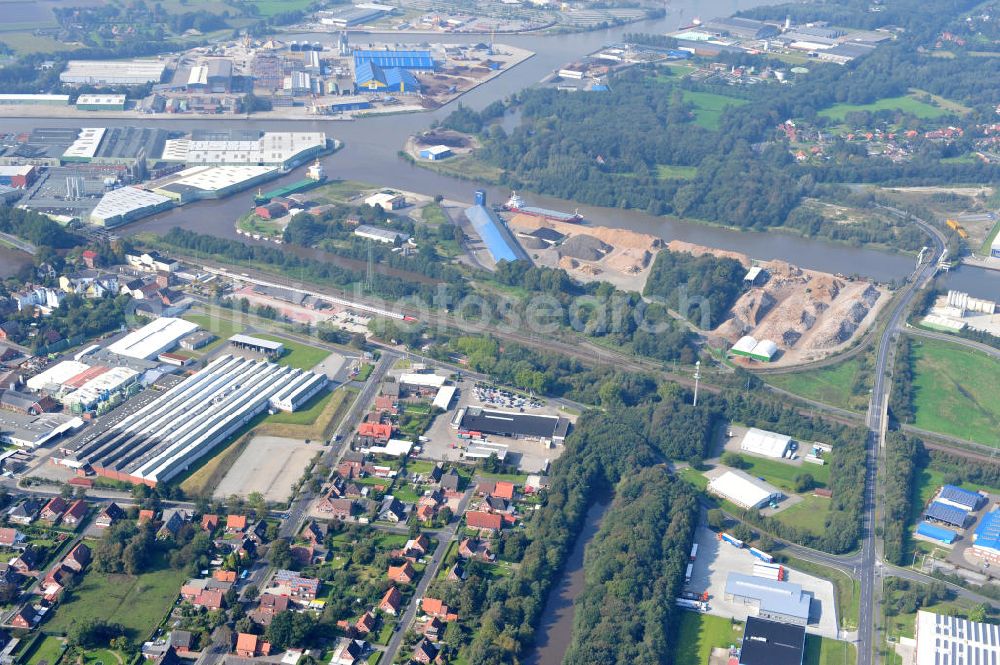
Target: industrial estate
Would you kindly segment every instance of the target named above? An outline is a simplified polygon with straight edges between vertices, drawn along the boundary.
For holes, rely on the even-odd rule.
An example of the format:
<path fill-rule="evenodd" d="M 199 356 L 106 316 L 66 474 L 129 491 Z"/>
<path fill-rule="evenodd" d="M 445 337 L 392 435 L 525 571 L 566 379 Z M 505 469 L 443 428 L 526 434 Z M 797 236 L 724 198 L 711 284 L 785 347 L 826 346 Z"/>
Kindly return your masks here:
<path fill-rule="evenodd" d="M 0 575 L 0 665 L 456 665 L 638 663 L 677 665 L 995 665 L 1000 648 L 1000 415 L 994 394 L 1000 369 L 1000 78 L 1000 3 L 842 0 L 746 6 L 730 17 L 703 3 L 493 1 L 76 3 L 14 3 L 0 34 Z"/>

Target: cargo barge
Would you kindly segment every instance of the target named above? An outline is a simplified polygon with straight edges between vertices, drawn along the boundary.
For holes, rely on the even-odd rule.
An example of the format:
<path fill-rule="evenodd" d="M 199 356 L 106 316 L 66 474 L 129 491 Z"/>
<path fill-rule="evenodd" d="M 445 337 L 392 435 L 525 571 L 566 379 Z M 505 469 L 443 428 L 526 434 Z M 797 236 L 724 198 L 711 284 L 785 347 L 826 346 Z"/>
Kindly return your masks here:
<path fill-rule="evenodd" d="M 579 223 L 583 221 L 583 217 L 577 210 L 572 213 L 568 213 L 532 206 L 527 206 L 524 200 L 516 192 L 512 192 L 511 196 L 508 201 L 504 204 L 503 209 L 508 211 L 546 219 L 553 221 L 569 223 Z"/>

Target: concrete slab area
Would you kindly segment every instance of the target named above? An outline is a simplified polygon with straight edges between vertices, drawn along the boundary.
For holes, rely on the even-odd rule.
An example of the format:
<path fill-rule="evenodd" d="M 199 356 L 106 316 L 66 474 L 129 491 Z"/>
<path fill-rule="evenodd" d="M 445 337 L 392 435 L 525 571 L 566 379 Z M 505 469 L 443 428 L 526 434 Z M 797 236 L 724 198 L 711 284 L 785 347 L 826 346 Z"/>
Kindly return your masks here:
<path fill-rule="evenodd" d="M 738 549 L 717 539 L 717 534 L 706 527 L 699 527 L 696 532 L 696 541 L 699 547 L 691 581 L 684 590 L 700 594 L 707 591 L 709 595 L 709 613 L 727 618 L 735 618 L 742 621 L 757 612 L 741 602 L 726 601 L 724 591 L 727 577 L 732 571 L 752 575 L 754 562 L 758 561 L 746 548 Z M 813 595 L 810 618 L 807 632 L 835 639 L 839 638 L 838 624 L 833 586 L 832 582 L 787 568 L 787 581 L 800 585 Z"/>
<path fill-rule="evenodd" d="M 301 440 L 270 436 L 255 436 L 218 485 L 212 495 L 217 499 L 223 499 L 234 494 L 245 498 L 252 492 L 261 492 L 267 501 L 282 503 L 289 500 L 293 484 L 299 479 L 314 455 L 327 449 L 315 444 L 306 444 Z"/>

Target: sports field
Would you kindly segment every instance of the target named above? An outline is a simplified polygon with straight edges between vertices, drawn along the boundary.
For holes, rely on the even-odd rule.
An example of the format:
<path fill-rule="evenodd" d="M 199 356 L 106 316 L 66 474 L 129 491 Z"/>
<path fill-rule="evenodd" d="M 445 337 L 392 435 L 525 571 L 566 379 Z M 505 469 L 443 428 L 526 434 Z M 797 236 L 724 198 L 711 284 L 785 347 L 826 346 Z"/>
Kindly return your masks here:
<path fill-rule="evenodd" d="M 915 340 L 912 345 L 914 360 L 914 389 L 915 425 L 920 428 L 994 446 L 1000 445 L 996 433 L 1000 427 L 1000 403 L 995 398 L 997 379 L 1000 374 L 1000 361 L 979 352 L 952 343 L 926 339 Z"/>
<path fill-rule="evenodd" d="M 863 111 L 874 112 L 886 110 L 896 110 L 913 115 L 922 119 L 933 119 L 949 114 L 948 110 L 921 101 L 912 96 L 905 95 L 896 97 L 884 98 L 868 104 L 849 104 L 843 103 L 832 106 L 819 112 L 820 116 L 839 121 L 843 121 L 849 112 Z"/>

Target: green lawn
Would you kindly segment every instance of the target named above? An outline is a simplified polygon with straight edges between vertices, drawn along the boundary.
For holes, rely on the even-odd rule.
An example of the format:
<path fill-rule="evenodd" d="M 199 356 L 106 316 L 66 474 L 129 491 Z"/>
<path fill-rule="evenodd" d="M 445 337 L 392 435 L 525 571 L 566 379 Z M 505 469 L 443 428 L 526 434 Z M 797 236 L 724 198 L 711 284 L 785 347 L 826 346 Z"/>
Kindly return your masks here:
<path fill-rule="evenodd" d="M 33 652 L 25 663 L 28 665 L 54 665 L 61 657 L 65 647 L 62 639 L 57 637 L 47 636 L 39 641 Z"/>
<path fill-rule="evenodd" d="M 280 365 L 304 369 L 311 369 L 330 355 L 329 351 L 293 341 L 278 336 L 266 334 L 256 334 L 260 338 L 283 343 L 285 347 L 285 353 L 276 361 Z"/>
<path fill-rule="evenodd" d="M 222 317 L 216 317 L 203 314 L 185 314 L 182 318 L 198 325 L 203 329 L 217 336 L 216 340 L 198 350 L 200 354 L 205 354 L 226 343 L 229 337 L 242 332 L 246 327 L 236 318 L 243 317 L 242 313 L 230 310 L 223 313 Z"/>
<path fill-rule="evenodd" d="M 829 484 L 830 474 L 830 465 L 818 465 L 807 463 L 798 466 L 777 460 L 754 457 L 747 455 L 741 455 L 742 459 L 750 466 L 745 471 L 753 476 L 762 477 L 768 482 L 790 493 L 794 493 L 794 478 L 801 474 L 809 474 L 814 478 L 817 486 L 824 487 Z M 800 444 L 799 455 L 805 454 L 803 449 L 809 444 Z"/>
<path fill-rule="evenodd" d="M 706 491 L 708 483 L 708 480 L 703 473 L 691 467 L 687 467 L 678 471 L 678 476 L 702 491 Z"/>
<path fill-rule="evenodd" d="M 345 180 L 334 180 L 312 190 L 311 194 L 312 198 L 323 199 L 333 202 L 345 202 L 355 198 L 364 192 L 377 189 L 376 186 L 355 181 Z"/>
<path fill-rule="evenodd" d="M 857 653 L 854 647 L 849 643 L 818 636 L 807 634 L 806 638 L 803 665 L 854 665 L 857 658 Z"/>
<path fill-rule="evenodd" d="M 920 428 L 994 446 L 999 445 L 996 433 L 1000 423 L 1000 403 L 994 398 L 1000 369 L 1000 362 L 984 354 L 952 343 L 935 340 L 915 339 L 913 345 L 915 378 L 914 387 L 915 425 Z"/>
<path fill-rule="evenodd" d="M 861 360 L 855 357 L 838 364 L 809 371 L 778 374 L 766 377 L 767 383 L 800 396 L 842 408 L 863 411 L 867 406 L 868 394 L 856 395 L 852 389 L 863 370 Z M 871 382 L 866 380 L 865 386 Z"/>
<path fill-rule="evenodd" d="M 708 665 L 712 648 L 718 647 L 727 648 L 733 645 L 739 645 L 742 638 L 743 624 L 738 622 L 734 624 L 731 620 L 710 615 L 687 611 L 677 612 L 679 620 L 672 662 L 676 665 Z"/>
<path fill-rule="evenodd" d="M 125 662 L 119 653 L 108 649 L 94 649 L 87 651 L 84 655 L 84 661 L 85 665 L 116 665 Z"/>
<path fill-rule="evenodd" d="M 693 178 L 697 173 L 697 167 L 693 166 L 686 166 L 657 164 L 656 168 L 659 179 L 680 179 L 685 180 Z"/>
<path fill-rule="evenodd" d="M 180 586 L 188 578 L 183 570 L 173 570 L 160 561 L 157 568 L 140 576 L 112 575 L 90 571 L 86 573 L 81 583 L 56 609 L 53 617 L 45 625 L 46 631 L 65 635 L 74 624 L 90 618 L 97 618 L 124 625 L 131 642 L 139 643 L 146 639 L 163 620 L 179 595 Z"/>
<path fill-rule="evenodd" d="M 707 129 L 714 130 L 719 128 L 720 120 L 725 108 L 729 106 L 740 106 L 746 104 L 747 100 L 711 93 L 689 91 L 685 90 L 683 94 L 684 101 L 694 106 L 694 119 L 697 124 Z"/>
<path fill-rule="evenodd" d="M 832 106 L 819 112 L 819 115 L 825 117 L 839 121 L 843 121 L 848 113 L 858 111 L 864 111 L 875 112 L 885 110 L 898 110 L 915 116 L 922 119 L 933 119 L 948 115 L 950 111 L 921 101 L 908 95 L 898 97 L 884 98 L 868 104 L 849 104 L 843 103 Z"/>
<path fill-rule="evenodd" d="M 444 212 L 439 204 L 435 203 L 431 203 L 421 208 L 421 216 L 422 220 L 430 224 L 437 225 L 443 224 L 449 221 L 447 216 Z"/>
<path fill-rule="evenodd" d="M 815 535 L 822 535 L 825 529 L 824 519 L 830 508 L 830 499 L 811 495 L 805 495 L 800 502 L 774 515 L 775 519 L 788 526 L 803 529 Z"/>

